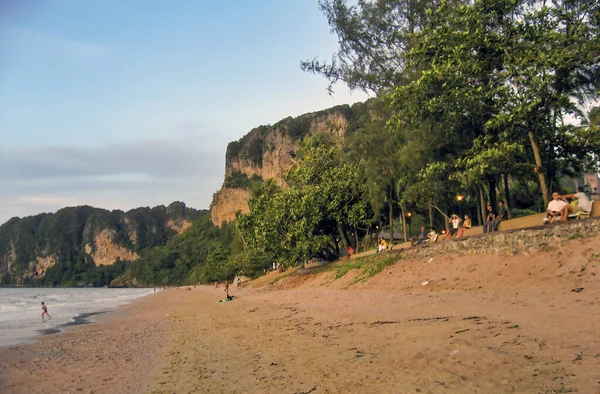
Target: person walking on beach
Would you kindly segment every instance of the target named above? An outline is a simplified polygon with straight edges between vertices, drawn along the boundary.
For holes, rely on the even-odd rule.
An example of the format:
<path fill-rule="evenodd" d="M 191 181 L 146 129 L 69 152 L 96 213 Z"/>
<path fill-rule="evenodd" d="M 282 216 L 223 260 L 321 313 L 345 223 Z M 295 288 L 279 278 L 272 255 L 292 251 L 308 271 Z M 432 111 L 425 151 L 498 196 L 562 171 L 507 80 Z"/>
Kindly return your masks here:
<path fill-rule="evenodd" d="M 43 311 L 41 316 L 43 321 L 44 319 L 44 315 L 47 315 L 50 320 L 51 318 L 51 317 L 48 313 L 47 308 L 43 301 L 41 303 L 41 307 Z"/>

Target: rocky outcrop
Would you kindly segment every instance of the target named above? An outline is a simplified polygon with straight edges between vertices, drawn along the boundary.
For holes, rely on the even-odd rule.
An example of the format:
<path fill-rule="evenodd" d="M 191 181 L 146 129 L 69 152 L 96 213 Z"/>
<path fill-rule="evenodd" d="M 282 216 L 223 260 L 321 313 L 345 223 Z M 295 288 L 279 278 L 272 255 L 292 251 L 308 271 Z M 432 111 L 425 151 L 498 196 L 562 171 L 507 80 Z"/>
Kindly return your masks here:
<path fill-rule="evenodd" d="M 181 234 L 182 233 L 189 228 L 192 224 L 192 222 L 188 220 L 180 219 L 169 219 L 166 225 L 171 229 L 177 232 L 177 234 Z"/>
<path fill-rule="evenodd" d="M 358 112 L 357 108 L 363 109 L 364 104 L 360 103 L 352 107 L 346 106 L 335 107 L 328 110 L 302 115 L 296 118 L 287 118 L 272 126 L 261 126 L 253 130 L 238 141 L 230 143 L 227 149 L 225 175 L 226 179 L 220 191 L 216 193 L 211 206 L 212 223 L 220 227 L 223 221 L 228 222 L 235 218 L 235 212 L 239 210 L 245 213 L 248 209 L 248 200 L 250 195 L 243 186 L 232 187 L 227 185 L 227 178 L 237 174 L 242 174 L 250 178 L 258 176 L 263 180 L 274 179 L 278 185 L 285 187 L 285 175 L 295 162 L 295 154 L 298 147 L 298 142 L 307 135 L 313 135 L 319 133 L 328 133 L 338 140 L 343 138 L 349 126 L 349 121 L 353 114 Z"/>
<path fill-rule="evenodd" d="M 91 256 L 96 266 L 113 264 L 118 259 L 124 261 L 131 261 L 136 260 L 139 256 L 135 253 L 121 245 L 115 242 L 116 232 L 113 230 L 105 229 L 96 234 L 92 243 L 85 244 L 85 253 Z"/>
<path fill-rule="evenodd" d="M 56 262 L 56 258 L 53 256 L 48 256 L 44 257 L 37 257 L 36 260 L 31 262 L 29 271 L 28 275 L 35 277 L 40 277 L 44 275 L 49 268 L 53 266 Z"/>
<path fill-rule="evenodd" d="M 250 194 L 247 190 L 240 189 L 225 188 L 216 193 L 213 202 L 213 206 L 211 206 L 211 220 L 216 225 L 221 226 L 223 222 L 229 222 L 235 220 L 236 213 L 238 210 L 244 213 L 248 213 L 249 209 L 248 202 L 250 198 Z"/>

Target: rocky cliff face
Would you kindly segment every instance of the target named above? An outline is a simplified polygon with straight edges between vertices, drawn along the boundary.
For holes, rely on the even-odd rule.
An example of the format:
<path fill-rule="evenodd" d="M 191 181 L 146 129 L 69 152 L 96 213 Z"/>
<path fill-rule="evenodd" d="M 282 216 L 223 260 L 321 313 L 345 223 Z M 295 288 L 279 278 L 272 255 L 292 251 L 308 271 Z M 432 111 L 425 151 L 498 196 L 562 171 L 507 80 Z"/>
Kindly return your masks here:
<path fill-rule="evenodd" d="M 131 261 L 135 260 L 139 257 L 136 253 L 117 243 L 116 237 L 117 235 L 116 231 L 109 229 L 104 229 L 95 235 L 92 242 L 85 244 L 85 252 L 93 261 L 96 266 L 101 265 L 110 265 L 119 259 Z"/>
<path fill-rule="evenodd" d="M 229 222 L 235 220 L 237 210 L 248 214 L 249 210 L 248 202 L 250 198 L 250 194 L 247 190 L 227 188 L 222 188 L 214 197 L 213 204 L 211 208 L 211 219 L 214 225 L 221 226 L 223 222 Z"/>
<path fill-rule="evenodd" d="M 259 178 L 263 180 L 272 179 L 285 188 L 285 175 L 294 163 L 295 154 L 298 147 L 298 142 L 307 135 L 313 135 L 319 133 L 330 133 L 340 140 L 348 131 L 350 126 L 356 123 L 358 118 L 366 113 L 366 103 L 357 103 L 351 107 L 347 105 L 335 107 L 322 111 L 302 115 L 296 118 L 286 118 L 272 126 L 261 126 L 254 129 L 238 141 L 231 142 L 227 147 L 225 179 L 223 186 L 215 196 L 211 205 L 211 216 L 214 225 L 221 226 L 223 221 L 229 222 L 235 218 L 235 213 L 238 209 L 244 213 L 248 211 L 249 183 L 240 181 L 240 175 L 248 179 Z"/>

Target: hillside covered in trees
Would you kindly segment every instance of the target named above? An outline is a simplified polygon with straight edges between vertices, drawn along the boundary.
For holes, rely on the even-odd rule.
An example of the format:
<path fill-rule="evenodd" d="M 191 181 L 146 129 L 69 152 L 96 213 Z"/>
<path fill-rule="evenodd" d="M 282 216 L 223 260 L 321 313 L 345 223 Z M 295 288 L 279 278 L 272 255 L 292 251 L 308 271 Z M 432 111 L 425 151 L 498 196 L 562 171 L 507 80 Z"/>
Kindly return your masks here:
<path fill-rule="evenodd" d="M 187 208 L 184 203 L 174 202 L 167 207 L 137 208 L 126 212 L 120 211 L 111 211 L 85 206 L 63 208 L 54 214 L 42 214 L 21 218 L 14 218 L 0 226 L 0 277 L 3 285 L 39 285 L 56 286 L 89 285 L 102 286 L 107 285 L 125 270 L 125 262 L 134 259 L 157 246 L 165 245 L 167 241 L 190 226 L 193 221 L 203 216 L 207 216 L 207 212 Z"/>

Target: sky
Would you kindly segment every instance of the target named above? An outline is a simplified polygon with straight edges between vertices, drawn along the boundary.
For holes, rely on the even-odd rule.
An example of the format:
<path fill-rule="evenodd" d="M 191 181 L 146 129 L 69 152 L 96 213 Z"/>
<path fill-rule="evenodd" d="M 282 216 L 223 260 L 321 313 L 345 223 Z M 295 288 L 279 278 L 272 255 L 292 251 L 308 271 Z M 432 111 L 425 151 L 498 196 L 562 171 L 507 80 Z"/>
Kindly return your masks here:
<path fill-rule="evenodd" d="M 141 206 L 167 205 L 176 200 L 198 209 L 208 209 L 212 196 L 222 185 L 225 167 L 225 152 L 228 142 L 237 140 L 258 125 L 275 123 L 283 118 L 324 109 L 335 105 L 367 100 L 367 96 L 338 84 L 333 95 L 326 93 L 328 82 L 321 76 L 302 72 L 300 61 L 316 58 L 327 61 L 339 46 L 318 6 L 318 0 L 127 0 L 0 0 L 0 224 L 12 217 L 55 211 L 65 206 L 88 205 L 109 209 L 129 209 Z"/>

